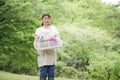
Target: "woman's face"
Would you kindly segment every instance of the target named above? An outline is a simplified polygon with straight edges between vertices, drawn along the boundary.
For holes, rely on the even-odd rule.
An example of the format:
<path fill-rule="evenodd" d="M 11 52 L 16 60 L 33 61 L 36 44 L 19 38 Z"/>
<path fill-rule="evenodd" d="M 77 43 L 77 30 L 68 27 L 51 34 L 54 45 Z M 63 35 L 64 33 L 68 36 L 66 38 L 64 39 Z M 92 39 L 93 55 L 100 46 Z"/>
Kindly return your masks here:
<path fill-rule="evenodd" d="M 42 20 L 43 25 L 48 26 L 50 23 L 50 17 L 46 16 L 44 16 Z"/>

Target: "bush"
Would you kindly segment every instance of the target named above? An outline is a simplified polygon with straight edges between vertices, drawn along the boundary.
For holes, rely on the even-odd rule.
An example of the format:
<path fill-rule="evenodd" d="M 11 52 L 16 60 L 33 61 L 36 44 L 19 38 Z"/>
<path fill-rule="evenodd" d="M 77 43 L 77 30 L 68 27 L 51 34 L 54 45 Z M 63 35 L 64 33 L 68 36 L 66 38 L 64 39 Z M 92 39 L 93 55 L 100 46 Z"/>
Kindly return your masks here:
<path fill-rule="evenodd" d="M 0 57 L 0 70 L 7 70 L 6 66 L 8 66 L 9 60 L 9 56 L 8 56 L 5 54 L 1 54 Z"/>
<path fill-rule="evenodd" d="M 66 65 L 64 62 L 62 62 L 58 61 L 56 67 L 56 74 L 57 78 L 62 72 L 62 69 L 67 66 Z"/>
<path fill-rule="evenodd" d="M 105 75 L 103 75 L 97 72 L 92 72 L 94 73 L 90 74 L 90 78 L 97 80 L 106 80 L 105 77 Z"/>
<path fill-rule="evenodd" d="M 14 73 L 24 74 L 31 75 L 37 75 L 37 70 L 36 66 L 32 66 L 32 64 L 28 63 L 24 63 L 16 61 L 15 61 L 11 63 L 11 72 Z"/>
<path fill-rule="evenodd" d="M 77 78 L 78 77 L 78 73 L 76 69 L 72 67 L 64 67 L 61 71 L 61 72 L 60 76 L 70 78 Z"/>

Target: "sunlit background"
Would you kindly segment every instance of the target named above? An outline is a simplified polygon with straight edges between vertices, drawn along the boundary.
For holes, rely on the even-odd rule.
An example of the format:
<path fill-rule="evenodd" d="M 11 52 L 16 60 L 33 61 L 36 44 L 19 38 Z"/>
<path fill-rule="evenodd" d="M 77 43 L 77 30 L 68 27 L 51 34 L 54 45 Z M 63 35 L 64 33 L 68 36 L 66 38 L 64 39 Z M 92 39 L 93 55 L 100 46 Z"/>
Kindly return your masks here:
<path fill-rule="evenodd" d="M 60 33 L 60 36 L 64 44 L 62 48 L 57 48 L 57 62 L 56 69 L 55 80 L 120 80 L 120 9 L 118 8 L 120 4 L 119 2 L 120 0 L 101 0 L 87 0 L 0 0 L 0 80 L 39 80 L 39 68 L 37 68 L 37 51 L 33 48 L 34 34 L 36 29 L 41 26 L 41 15 L 48 12 L 52 16 L 51 21 L 51 25 L 53 25 L 57 28 Z"/>
<path fill-rule="evenodd" d="M 104 3 L 109 4 L 116 4 L 120 3 L 120 0 L 100 0 Z"/>

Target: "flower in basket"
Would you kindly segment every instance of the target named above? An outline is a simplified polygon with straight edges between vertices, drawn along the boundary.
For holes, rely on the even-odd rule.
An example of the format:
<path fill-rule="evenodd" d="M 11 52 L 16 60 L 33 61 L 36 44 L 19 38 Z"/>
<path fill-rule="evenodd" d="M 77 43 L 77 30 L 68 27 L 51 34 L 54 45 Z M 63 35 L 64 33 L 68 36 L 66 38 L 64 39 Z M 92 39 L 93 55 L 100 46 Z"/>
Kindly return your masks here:
<path fill-rule="evenodd" d="M 38 51 L 39 50 L 52 49 L 56 48 L 61 47 L 61 41 L 60 43 L 59 39 L 55 38 L 51 38 L 48 40 L 44 40 L 44 37 L 41 37 L 39 42 L 37 46 Z"/>
<path fill-rule="evenodd" d="M 58 41 L 54 38 L 50 38 L 50 40 L 48 41 L 54 42 Z"/>

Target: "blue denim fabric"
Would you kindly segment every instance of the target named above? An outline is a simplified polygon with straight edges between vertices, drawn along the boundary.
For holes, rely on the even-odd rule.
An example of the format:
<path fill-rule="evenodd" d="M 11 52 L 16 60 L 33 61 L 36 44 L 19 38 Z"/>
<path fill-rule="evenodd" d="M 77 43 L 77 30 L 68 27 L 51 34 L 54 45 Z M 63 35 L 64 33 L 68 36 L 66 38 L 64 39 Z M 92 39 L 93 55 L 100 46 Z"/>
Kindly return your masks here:
<path fill-rule="evenodd" d="M 51 66 L 46 66 L 40 67 L 40 77 L 42 78 L 46 78 L 47 76 L 50 77 L 54 77 L 55 71 L 55 65 L 49 65 Z"/>

